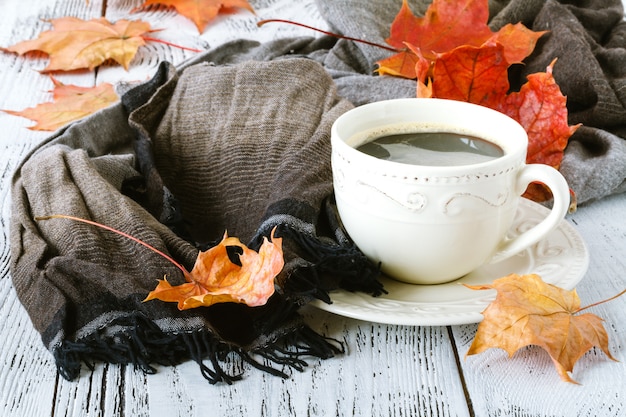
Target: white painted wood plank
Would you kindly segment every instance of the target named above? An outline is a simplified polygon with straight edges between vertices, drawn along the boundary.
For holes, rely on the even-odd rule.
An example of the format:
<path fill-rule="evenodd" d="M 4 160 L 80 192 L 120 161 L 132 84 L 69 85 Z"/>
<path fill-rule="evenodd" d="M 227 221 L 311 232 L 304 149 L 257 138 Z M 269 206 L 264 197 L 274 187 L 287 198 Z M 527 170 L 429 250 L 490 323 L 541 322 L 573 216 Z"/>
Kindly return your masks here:
<path fill-rule="evenodd" d="M 209 387 L 199 373 L 195 363 L 186 363 L 175 368 L 160 368 L 159 373 L 146 378 L 150 395 L 150 415 L 156 417 L 192 415 L 247 416 L 290 416 L 294 415 L 329 416 L 333 415 L 344 416 L 465 416 L 469 415 L 447 329 L 443 327 L 388 326 L 343 318 L 311 308 L 306 310 L 306 318 L 312 327 L 328 336 L 344 341 L 348 349 L 347 353 L 328 360 L 314 360 L 304 372 L 295 372 L 286 380 L 252 370 L 245 372 L 244 379 L 231 386 L 223 384 Z"/>
<path fill-rule="evenodd" d="M 9 246 L 8 242 L 10 210 L 10 182 L 13 171 L 27 152 L 50 134 L 26 129 L 34 123 L 29 120 L 0 112 L 0 197 L 0 297 L 3 301 L 0 308 L 0 338 L 3 342 L 0 354 L 0 415 L 10 417 L 64 415 L 59 413 L 54 413 L 55 403 L 59 398 L 56 388 L 59 379 L 52 356 L 43 346 L 39 334 L 35 331 L 25 310 L 18 301 L 10 280 L 9 269 Z M 93 0 L 90 7 L 84 1 L 68 2 L 46 0 L 37 2 L 26 2 L 12 1 L 2 5 L 2 24 L 0 28 L 0 45 L 6 47 L 23 40 L 34 39 L 41 31 L 51 28 L 43 19 L 71 15 L 85 18 L 99 11 L 99 2 Z M 0 109 L 19 110 L 50 100 L 51 96 L 48 92 L 53 85 L 50 79 L 36 71 L 45 67 L 48 59 L 42 54 L 26 58 L 6 53 L 0 53 Z M 95 78 L 93 74 L 85 72 L 57 77 L 63 82 L 71 82 L 78 85 L 93 85 Z"/>
<path fill-rule="evenodd" d="M 297 21 L 315 27 L 327 30 L 328 26 L 319 13 L 314 1 L 308 0 L 297 2 L 290 0 L 263 0 L 249 1 L 256 12 L 256 15 L 244 10 L 238 13 L 219 16 L 200 33 L 194 24 L 188 19 L 169 8 L 159 7 L 152 7 L 145 9 L 138 9 L 143 2 L 139 0 L 117 0 L 108 2 L 106 17 L 113 22 L 121 19 L 142 20 L 149 22 L 152 28 L 160 30 L 149 36 L 177 45 L 202 51 L 208 50 L 236 39 L 251 39 L 261 42 L 265 42 L 282 37 L 313 36 L 320 36 L 320 33 L 294 25 L 274 24 L 259 28 L 256 22 L 266 18 L 279 18 Z M 116 65 L 105 65 L 98 70 L 98 82 L 137 82 L 144 81 L 154 73 L 160 62 L 167 61 L 176 65 L 198 53 L 152 41 L 139 49 L 128 70 Z"/>
<path fill-rule="evenodd" d="M 342 318 L 312 309 L 305 312 L 311 325 L 329 336 L 344 340 L 350 352 L 327 361 L 315 361 L 302 373 L 295 372 L 287 381 L 250 369 L 244 380 L 232 386 L 207 384 L 192 361 L 177 367 L 162 367 L 156 375 L 146 376 L 130 367 L 99 364 L 93 372 L 85 369 L 80 380 L 70 383 L 58 377 L 52 360 L 16 298 L 8 273 L 9 178 L 21 158 L 48 134 L 26 130 L 30 121 L 0 113 L 0 239 L 0 340 L 5 341 L 0 351 L 0 416 L 104 416 L 297 415 L 464 416 L 469 414 L 447 329 L 380 325 Z M 561 383 L 546 355 L 531 347 L 510 359 L 496 350 L 461 361 L 475 415 L 617 416 L 626 414 L 624 389 L 626 332 L 623 322 L 626 298 L 592 309 L 606 320 L 613 354 L 623 362 L 611 362 L 596 350 L 582 357 L 573 374 L 583 386 Z M 219 20 L 214 27 L 199 36 L 191 22 L 164 9 L 128 14 L 141 0 L 108 1 L 107 18 L 146 18 L 156 27 L 169 27 L 158 36 L 183 45 L 207 49 L 243 35 L 266 42 L 276 36 L 313 35 L 308 30 L 287 26 L 256 29 L 256 18 L 281 17 L 319 26 L 312 0 L 296 3 L 289 0 L 260 0 L 253 2 L 259 17 L 244 14 Z M 584 303 L 589 303 L 618 292 L 626 284 L 623 275 L 626 234 L 623 224 L 624 196 L 616 196 L 581 209 L 572 219 L 590 245 L 592 260 L 589 272 L 578 288 Z M 99 15 L 101 2 L 45 0 L 33 2 L 3 1 L 0 45 L 5 46 L 37 35 L 47 25 L 39 19 L 72 15 L 85 18 Z M 51 82 L 30 68 L 44 68 L 45 58 L 32 61 L 0 53 L 0 108 L 21 109 L 47 100 Z M 98 81 L 141 81 L 150 77 L 161 60 L 178 63 L 194 54 L 157 44 L 140 51 L 129 72 L 112 66 L 98 70 Z M 453 333 L 461 355 L 466 352 L 477 326 L 454 326 Z M 90 72 L 59 76 L 62 81 L 91 86 L 95 80 Z M 304 2 L 308 11 L 303 20 L 298 10 Z"/>
<path fill-rule="evenodd" d="M 610 352 L 621 362 L 612 362 L 600 349 L 594 349 L 582 357 L 575 366 L 572 377 L 582 385 L 577 385 L 561 382 L 547 354 L 537 347 L 524 348 L 510 359 L 503 350 L 491 349 L 479 355 L 470 356 L 461 363 L 476 416 L 506 416 L 622 416 L 626 415 L 626 325 L 623 315 L 626 310 L 626 295 L 608 303 L 595 307 L 588 311 L 602 317 L 610 340 Z M 626 212 L 626 194 L 621 194 L 588 204 L 568 219 L 576 228 L 587 243 L 590 254 L 590 269 L 576 288 L 583 306 L 611 297 L 626 288 L 626 223 L 623 219 Z M 475 334 L 476 325 L 454 326 L 453 332 L 461 356 L 465 355 Z"/>

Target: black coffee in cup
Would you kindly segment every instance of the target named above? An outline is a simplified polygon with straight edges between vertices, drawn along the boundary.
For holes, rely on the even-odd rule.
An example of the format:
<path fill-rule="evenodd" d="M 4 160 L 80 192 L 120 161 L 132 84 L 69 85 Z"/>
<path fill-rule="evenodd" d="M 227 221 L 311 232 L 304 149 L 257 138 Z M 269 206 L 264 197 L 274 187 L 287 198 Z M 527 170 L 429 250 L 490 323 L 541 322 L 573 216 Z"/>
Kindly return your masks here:
<path fill-rule="evenodd" d="M 357 150 L 380 159 L 408 164 L 432 166 L 453 166 L 477 164 L 495 159 L 504 155 L 502 148 L 494 143 L 478 137 L 464 134 L 448 132 L 415 132 L 413 133 L 403 133 L 380 136 L 357 147 Z"/>

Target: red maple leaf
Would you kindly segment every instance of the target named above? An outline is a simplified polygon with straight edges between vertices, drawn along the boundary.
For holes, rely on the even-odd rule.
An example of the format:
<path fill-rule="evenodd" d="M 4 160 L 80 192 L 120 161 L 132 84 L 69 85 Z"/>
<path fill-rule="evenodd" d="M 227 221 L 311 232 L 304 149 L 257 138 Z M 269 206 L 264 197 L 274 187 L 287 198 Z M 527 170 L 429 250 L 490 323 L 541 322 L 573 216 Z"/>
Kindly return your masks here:
<path fill-rule="evenodd" d="M 534 32 L 519 24 L 508 24 L 494 34 L 487 25 L 488 15 L 488 0 L 434 0 L 424 17 L 415 17 L 404 0 L 402 7 L 392 25 L 388 43 L 401 51 L 379 62 L 379 73 L 417 79 L 417 97 L 432 97 L 464 101 L 496 109 L 518 121 L 527 131 L 529 140 L 527 163 L 543 163 L 559 168 L 569 138 L 579 126 L 568 126 L 566 101 L 552 75 L 553 62 L 544 73 L 532 74 L 518 92 L 510 92 L 509 66 L 520 62 L 534 50 L 537 40 L 545 32 Z M 549 198 L 549 191 L 543 186 L 532 185 L 525 196 L 540 201 Z"/>
<path fill-rule="evenodd" d="M 508 24 L 494 34 L 487 25 L 489 13 L 487 0 L 434 0 L 423 17 L 415 17 L 408 6 L 407 0 L 403 0 L 401 9 L 391 25 L 390 35 L 385 42 L 401 51 L 388 58 L 378 61 L 378 73 L 399 76 L 412 79 L 418 77 L 415 71 L 415 64 L 422 59 L 433 64 L 442 53 L 448 52 L 460 46 L 480 46 L 487 43 L 499 43 L 503 46 L 505 58 L 509 64 L 520 62 L 534 50 L 536 40 L 546 32 L 534 32 L 519 24 Z"/>

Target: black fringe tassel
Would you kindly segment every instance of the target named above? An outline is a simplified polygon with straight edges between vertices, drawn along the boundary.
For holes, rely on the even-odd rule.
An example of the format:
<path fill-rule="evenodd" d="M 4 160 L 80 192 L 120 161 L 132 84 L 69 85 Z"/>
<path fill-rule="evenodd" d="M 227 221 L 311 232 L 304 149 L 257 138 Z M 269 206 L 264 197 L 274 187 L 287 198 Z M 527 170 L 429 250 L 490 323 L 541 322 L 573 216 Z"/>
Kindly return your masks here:
<path fill-rule="evenodd" d="M 290 273 L 285 289 L 286 293 L 292 292 L 303 295 L 309 294 L 325 302 L 330 303 L 329 291 L 340 288 L 350 291 L 361 291 L 376 296 L 386 293 L 382 284 L 378 279 L 380 275 L 380 267 L 373 264 L 355 245 L 333 245 L 322 242 L 319 238 L 300 232 L 289 227 L 282 226 L 278 228 L 277 235 L 291 240 L 297 245 L 302 252 L 302 258 L 306 260 L 308 265 L 299 267 Z"/>
<path fill-rule="evenodd" d="M 327 359 L 345 351 L 341 342 L 320 335 L 304 324 L 296 328 L 276 342 L 263 347 L 249 350 L 221 341 L 207 330 L 173 334 L 164 333 L 149 319 L 139 314 L 135 314 L 123 320 L 128 324 L 129 318 L 133 326 L 124 326 L 125 330 L 113 336 L 105 337 L 97 332 L 77 342 L 65 341 L 52 351 L 60 375 L 67 380 L 73 380 L 79 377 L 82 362 L 86 364 L 89 369 L 93 370 L 97 361 L 121 364 L 131 364 L 149 375 L 157 372 L 151 363 L 173 366 L 189 359 L 194 360 L 199 366 L 201 374 L 210 384 L 223 383 L 229 384 L 242 379 L 242 373 L 230 374 L 224 368 L 224 364 L 229 357 L 235 361 L 228 367 L 243 368 L 244 362 L 269 374 L 285 378 L 289 377 L 289 370 L 303 371 L 308 365 L 305 359 L 313 357 Z"/>

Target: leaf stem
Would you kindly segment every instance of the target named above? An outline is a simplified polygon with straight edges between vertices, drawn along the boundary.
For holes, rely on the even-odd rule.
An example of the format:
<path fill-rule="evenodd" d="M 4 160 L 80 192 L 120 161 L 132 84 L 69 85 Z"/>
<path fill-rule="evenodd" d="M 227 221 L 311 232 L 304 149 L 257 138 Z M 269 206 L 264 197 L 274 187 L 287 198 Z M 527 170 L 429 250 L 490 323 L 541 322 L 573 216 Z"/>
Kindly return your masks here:
<path fill-rule="evenodd" d="M 357 38 L 346 36 L 339 34 L 327 31 L 317 28 L 301 23 L 283 19 L 266 19 L 258 22 L 256 26 L 260 27 L 267 23 L 283 23 L 290 24 L 309 29 L 334 37 L 351 41 L 357 42 L 395 52 L 400 52 L 402 51 L 387 45 L 380 44 Z"/>
<path fill-rule="evenodd" d="M 58 218 L 67 219 L 85 223 L 91 225 L 110 231 L 127 238 L 146 247 L 164 258 L 181 270 L 186 278 L 189 272 L 180 264 L 171 257 L 159 250 L 137 238 L 126 233 L 100 223 L 78 217 L 60 214 L 56 214 L 54 215 L 35 217 L 36 221 L 48 220 Z"/>
<path fill-rule="evenodd" d="M 621 296 L 625 294 L 626 293 L 626 289 L 625 289 L 618 294 L 610 298 L 594 303 L 584 307 L 582 307 L 572 313 L 572 314 L 576 314 L 582 311 L 601 304 L 608 302 Z"/>
<path fill-rule="evenodd" d="M 150 41 L 167 45 L 176 48 L 183 50 L 185 50 L 198 53 L 202 52 L 202 50 L 186 47 L 169 42 L 161 39 L 146 36 L 142 36 L 144 40 L 150 42 Z"/>

